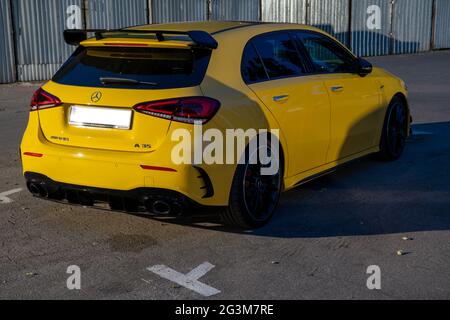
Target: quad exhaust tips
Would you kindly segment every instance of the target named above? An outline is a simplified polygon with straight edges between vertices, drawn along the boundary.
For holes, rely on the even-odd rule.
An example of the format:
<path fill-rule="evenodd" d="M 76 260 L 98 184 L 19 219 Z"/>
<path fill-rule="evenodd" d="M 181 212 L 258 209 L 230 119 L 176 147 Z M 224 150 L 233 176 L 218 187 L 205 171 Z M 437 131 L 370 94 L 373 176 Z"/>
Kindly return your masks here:
<path fill-rule="evenodd" d="M 123 211 L 131 213 L 146 214 L 161 216 L 181 216 L 186 210 L 189 211 L 190 203 L 180 194 L 151 189 L 142 188 L 122 193 L 118 191 L 109 190 L 84 187 L 73 188 L 69 185 L 59 184 L 44 176 L 28 173 L 26 186 L 29 192 L 34 196 L 38 198 L 52 200 L 60 202 L 65 201 L 75 205 L 81 205 L 87 207 L 97 207 L 96 203 L 109 203 L 109 208 L 113 211 Z M 102 205 L 97 208 L 105 209 Z"/>

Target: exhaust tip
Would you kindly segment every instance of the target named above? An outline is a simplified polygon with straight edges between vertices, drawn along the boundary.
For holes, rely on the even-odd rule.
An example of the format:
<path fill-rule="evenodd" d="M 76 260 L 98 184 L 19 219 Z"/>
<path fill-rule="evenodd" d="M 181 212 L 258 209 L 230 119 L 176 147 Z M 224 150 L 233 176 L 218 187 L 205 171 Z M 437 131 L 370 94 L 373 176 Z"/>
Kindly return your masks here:
<path fill-rule="evenodd" d="M 30 182 L 31 183 L 27 183 L 27 187 L 30 192 L 35 196 L 38 197 L 47 198 L 48 196 L 48 191 L 45 186 L 36 183 Z"/>
<path fill-rule="evenodd" d="M 168 215 L 172 212 L 171 207 L 168 203 L 164 201 L 159 200 L 154 202 L 153 203 L 151 207 L 151 211 L 156 214 L 161 215 Z"/>
<path fill-rule="evenodd" d="M 34 183 L 27 183 L 27 187 L 30 192 L 31 193 L 35 196 L 39 196 L 40 195 L 39 186 Z"/>

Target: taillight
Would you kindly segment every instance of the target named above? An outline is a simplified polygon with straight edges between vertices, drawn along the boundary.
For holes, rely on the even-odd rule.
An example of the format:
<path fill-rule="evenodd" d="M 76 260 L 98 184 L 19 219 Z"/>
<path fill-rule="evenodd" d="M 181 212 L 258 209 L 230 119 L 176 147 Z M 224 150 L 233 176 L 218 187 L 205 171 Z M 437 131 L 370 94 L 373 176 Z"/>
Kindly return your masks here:
<path fill-rule="evenodd" d="M 140 103 L 133 108 L 135 111 L 152 116 L 180 122 L 192 124 L 198 121 L 204 124 L 211 120 L 220 108 L 220 102 L 214 99 L 205 97 L 191 97 L 187 98 L 182 98 L 151 102 Z"/>
<path fill-rule="evenodd" d="M 60 99 L 45 91 L 41 88 L 34 93 L 31 103 L 31 111 L 34 111 L 47 108 L 55 107 L 61 105 L 62 103 Z"/>

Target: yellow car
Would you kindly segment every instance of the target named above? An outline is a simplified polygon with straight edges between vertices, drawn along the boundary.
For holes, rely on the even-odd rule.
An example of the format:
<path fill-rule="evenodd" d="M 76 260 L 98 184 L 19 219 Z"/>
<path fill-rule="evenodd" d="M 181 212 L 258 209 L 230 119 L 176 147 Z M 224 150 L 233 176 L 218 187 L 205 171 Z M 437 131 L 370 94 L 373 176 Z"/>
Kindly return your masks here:
<path fill-rule="evenodd" d="M 305 25 L 238 22 L 197 22 L 141 26 L 118 30 L 69 30 L 64 33 L 66 42 L 79 47 L 49 82 L 37 91 L 32 100 L 29 121 L 21 146 L 23 171 L 29 189 L 35 196 L 90 206 L 101 202 L 108 203 L 113 210 L 148 212 L 159 215 L 180 213 L 187 208 L 198 205 L 215 208 L 226 224 L 243 228 L 256 228 L 265 225 L 274 214 L 281 193 L 327 173 L 340 165 L 375 152 L 386 160 L 397 160 L 402 154 L 410 129 L 410 113 L 407 101 L 407 88 L 402 80 L 356 56 L 334 38 L 318 29 Z M 245 161 L 203 161 L 181 162 L 173 160 L 181 142 L 180 133 L 191 133 L 190 142 L 204 151 L 208 146 L 208 139 L 198 140 L 196 135 L 197 127 L 215 137 L 216 152 L 230 142 L 226 139 L 216 139 L 219 134 L 228 137 L 229 130 L 242 133 L 258 130 L 257 135 L 249 138 L 244 149 L 236 147 L 224 149 Z M 251 140 L 266 141 L 257 145 L 279 162 L 276 171 L 271 174 L 261 174 L 265 164 L 258 155 L 255 163 L 250 161 Z M 277 140 L 279 148 L 272 153 L 273 140 Z M 180 154 L 197 152 L 193 150 L 184 149 Z M 96 36 L 88 39 L 88 33 Z"/>

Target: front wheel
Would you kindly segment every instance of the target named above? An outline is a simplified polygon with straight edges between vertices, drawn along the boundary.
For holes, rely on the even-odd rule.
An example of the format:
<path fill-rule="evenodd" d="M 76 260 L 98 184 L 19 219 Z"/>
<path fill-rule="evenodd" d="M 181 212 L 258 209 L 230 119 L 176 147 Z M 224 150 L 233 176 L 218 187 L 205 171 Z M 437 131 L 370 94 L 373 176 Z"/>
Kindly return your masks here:
<path fill-rule="evenodd" d="M 272 217 L 278 205 L 282 188 L 283 169 L 281 159 L 277 156 L 271 159 L 276 159 L 278 171 L 272 175 L 262 174 L 264 166 L 260 162 L 258 157 L 255 165 L 250 163 L 254 155 L 247 153 L 245 164 L 239 164 L 236 171 L 233 181 L 230 195 L 229 206 L 221 211 L 221 215 L 222 219 L 226 225 L 242 229 L 252 229 L 259 228 L 267 224 Z M 269 147 L 266 147 L 269 154 L 273 151 Z"/>
<path fill-rule="evenodd" d="M 388 108 L 382 134 L 379 155 L 382 160 L 391 161 L 398 160 L 402 155 L 405 149 L 407 137 L 408 137 L 408 121 L 409 117 L 408 113 L 408 109 L 403 100 L 398 97 L 395 97 Z"/>

